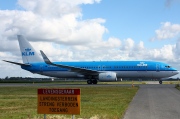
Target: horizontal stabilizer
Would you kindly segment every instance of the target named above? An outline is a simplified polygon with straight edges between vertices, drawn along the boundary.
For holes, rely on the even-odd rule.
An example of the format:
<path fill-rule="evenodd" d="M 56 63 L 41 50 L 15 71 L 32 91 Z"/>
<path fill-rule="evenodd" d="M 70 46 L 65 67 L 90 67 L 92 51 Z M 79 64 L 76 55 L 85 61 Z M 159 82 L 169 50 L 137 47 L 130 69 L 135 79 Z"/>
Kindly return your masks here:
<path fill-rule="evenodd" d="M 5 60 L 3 60 L 3 61 L 14 64 L 24 66 L 32 66 L 30 64 L 26 64 L 14 62 Z"/>

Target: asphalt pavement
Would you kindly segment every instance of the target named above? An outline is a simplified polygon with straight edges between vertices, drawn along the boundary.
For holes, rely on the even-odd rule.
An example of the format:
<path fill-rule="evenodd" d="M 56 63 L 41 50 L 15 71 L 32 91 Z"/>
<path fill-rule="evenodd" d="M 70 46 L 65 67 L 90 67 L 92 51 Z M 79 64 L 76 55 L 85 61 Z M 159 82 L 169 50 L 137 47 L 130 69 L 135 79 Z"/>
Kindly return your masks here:
<path fill-rule="evenodd" d="M 156 85 L 150 84 L 152 85 L 140 85 L 139 84 L 140 88 L 130 104 L 124 116 L 124 119 L 180 119 L 180 91 L 175 88 L 175 85 L 160 85 L 154 84 Z"/>

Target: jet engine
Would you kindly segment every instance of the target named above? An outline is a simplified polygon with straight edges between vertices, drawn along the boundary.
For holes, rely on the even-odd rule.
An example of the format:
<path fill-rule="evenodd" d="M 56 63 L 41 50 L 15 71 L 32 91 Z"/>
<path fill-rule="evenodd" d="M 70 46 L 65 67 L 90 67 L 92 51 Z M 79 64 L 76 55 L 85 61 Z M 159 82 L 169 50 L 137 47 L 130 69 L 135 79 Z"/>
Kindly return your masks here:
<path fill-rule="evenodd" d="M 99 81 L 117 81 L 116 73 L 114 72 L 103 72 L 105 73 L 100 73 L 98 79 L 99 77 Z"/>

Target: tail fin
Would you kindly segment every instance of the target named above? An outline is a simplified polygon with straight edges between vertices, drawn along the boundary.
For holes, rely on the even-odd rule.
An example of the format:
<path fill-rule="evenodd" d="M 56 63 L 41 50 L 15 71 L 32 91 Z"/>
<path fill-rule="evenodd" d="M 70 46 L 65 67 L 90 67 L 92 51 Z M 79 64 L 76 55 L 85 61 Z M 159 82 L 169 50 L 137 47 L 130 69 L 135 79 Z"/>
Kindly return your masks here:
<path fill-rule="evenodd" d="M 16 36 L 18 37 L 19 44 L 21 52 L 23 63 L 28 64 L 26 63 L 30 64 L 28 63 L 38 62 L 42 62 L 43 60 L 41 58 L 31 45 L 26 39 L 24 36 L 20 35 Z"/>

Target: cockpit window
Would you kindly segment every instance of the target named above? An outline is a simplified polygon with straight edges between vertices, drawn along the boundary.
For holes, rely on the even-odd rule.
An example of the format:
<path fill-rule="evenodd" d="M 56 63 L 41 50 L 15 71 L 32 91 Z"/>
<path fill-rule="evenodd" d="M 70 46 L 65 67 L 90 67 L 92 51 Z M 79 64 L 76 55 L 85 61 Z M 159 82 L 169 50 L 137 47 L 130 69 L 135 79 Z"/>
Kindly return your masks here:
<path fill-rule="evenodd" d="M 167 68 L 171 68 L 171 66 L 167 65 L 169 66 L 164 66 Z"/>

